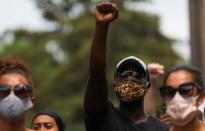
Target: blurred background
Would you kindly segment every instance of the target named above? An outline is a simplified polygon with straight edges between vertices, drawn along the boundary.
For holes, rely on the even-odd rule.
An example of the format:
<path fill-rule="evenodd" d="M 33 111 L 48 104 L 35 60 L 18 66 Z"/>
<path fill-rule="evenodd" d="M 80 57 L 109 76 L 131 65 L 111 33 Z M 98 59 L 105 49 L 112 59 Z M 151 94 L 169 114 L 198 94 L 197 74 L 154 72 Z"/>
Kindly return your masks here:
<path fill-rule="evenodd" d="M 83 101 L 83 96 L 88 75 L 88 70 L 89 50 L 92 39 L 95 24 L 95 20 L 93 15 L 95 4 L 103 0 L 8 0 L 0 2 L 0 56 L 14 55 L 23 60 L 32 69 L 35 88 L 35 92 L 37 100 L 36 106 L 31 112 L 28 119 L 28 126 L 30 126 L 30 121 L 34 113 L 43 108 L 50 108 L 60 113 L 67 124 L 67 130 L 80 131 L 84 130 L 82 105 Z M 120 59 L 129 55 L 133 55 L 139 57 L 147 63 L 158 62 L 164 65 L 166 69 L 177 64 L 191 64 L 191 58 L 189 19 L 188 0 L 112 0 L 118 5 L 120 10 L 118 19 L 111 26 L 108 39 L 108 58 L 107 73 L 110 89 L 110 98 L 114 99 L 112 93 L 112 83 L 115 66 Z"/>

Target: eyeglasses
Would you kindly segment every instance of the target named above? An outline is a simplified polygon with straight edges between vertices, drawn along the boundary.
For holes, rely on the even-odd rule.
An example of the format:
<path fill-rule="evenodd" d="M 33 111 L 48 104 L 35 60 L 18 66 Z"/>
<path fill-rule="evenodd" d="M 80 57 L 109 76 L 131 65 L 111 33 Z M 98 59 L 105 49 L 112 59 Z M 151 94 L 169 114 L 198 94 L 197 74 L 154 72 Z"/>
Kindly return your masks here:
<path fill-rule="evenodd" d="M 163 86 L 159 88 L 160 94 L 161 95 L 163 99 L 167 100 L 171 100 L 175 95 L 178 90 L 179 94 L 185 98 L 189 97 L 194 95 L 196 89 L 197 92 L 201 91 L 200 90 L 199 86 L 195 83 L 193 82 L 189 82 L 191 83 L 185 83 L 180 85 L 178 89 L 173 88 L 175 87 L 169 86 Z"/>
<path fill-rule="evenodd" d="M 117 77 L 123 78 L 127 78 L 129 76 L 133 77 L 137 79 L 140 79 L 145 78 L 146 74 L 142 72 L 133 70 L 124 70 L 126 71 L 119 72 L 117 73 Z"/>
<path fill-rule="evenodd" d="M 31 86 L 27 85 L 18 85 L 14 86 L 13 90 L 11 87 L 12 86 L 6 85 L 4 85 L 0 84 L 0 99 L 7 97 L 11 92 L 12 90 L 16 96 L 20 98 L 26 98 L 30 96 L 32 96 L 32 91 Z"/>

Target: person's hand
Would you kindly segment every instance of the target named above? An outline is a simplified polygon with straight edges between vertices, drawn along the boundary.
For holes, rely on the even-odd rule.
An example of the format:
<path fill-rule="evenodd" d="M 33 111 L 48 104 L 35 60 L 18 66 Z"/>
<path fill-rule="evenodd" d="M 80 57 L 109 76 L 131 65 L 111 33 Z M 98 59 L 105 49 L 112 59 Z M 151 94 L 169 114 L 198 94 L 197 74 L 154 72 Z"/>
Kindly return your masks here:
<path fill-rule="evenodd" d="M 154 82 L 158 80 L 164 73 L 164 66 L 158 63 L 152 63 L 148 64 L 148 69 L 150 80 L 150 81 Z"/>
<path fill-rule="evenodd" d="M 95 13 L 96 21 L 99 22 L 109 23 L 116 19 L 118 16 L 118 6 L 117 8 L 116 4 L 108 2 L 102 2 L 96 5 Z"/>
<path fill-rule="evenodd" d="M 174 126 L 174 123 L 171 117 L 167 114 L 163 114 L 162 116 L 161 114 L 160 121 L 171 126 Z"/>

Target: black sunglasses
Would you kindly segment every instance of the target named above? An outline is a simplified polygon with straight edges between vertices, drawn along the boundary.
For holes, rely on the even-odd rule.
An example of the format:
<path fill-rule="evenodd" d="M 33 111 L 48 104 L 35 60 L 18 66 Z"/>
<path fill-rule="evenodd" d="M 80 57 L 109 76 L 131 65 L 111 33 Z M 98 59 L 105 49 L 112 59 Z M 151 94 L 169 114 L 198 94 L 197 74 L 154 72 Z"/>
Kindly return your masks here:
<path fill-rule="evenodd" d="M 11 87 L 12 86 L 6 85 L 4 85 L 0 84 L 0 99 L 7 97 L 11 92 L 12 90 L 16 96 L 20 98 L 26 98 L 30 96 L 32 96 L 32 91 L 31 86 L 27 85 L 18 85 L 14 86 L 13 90 Z"/>
<path fill-rule="evenodd" d="M 133 70 L 125 70 L 121 72 L 119 72 L 117 73 L 117 77 L 123 78 L 127 78 L 129 76 L 133 77 L 137 79 L 140 79 L 145 78 L 146 74 L 142 72 Z"/>
<path fill-rule="evenodd" d="M 178 89 L 173 88 L 175 87 L 169 86 L 163 86 L 159 88 L 160 94 L 163 99 L 167 100 L 171 100 L 175 95 L 178 90 L 179 94 L 185 98 L 189 97 L 194 95 L 195 90 L 197 90 L 198 93 L 200 90 L 199 86 L 196 83 L 192 82 L 188 82 L 190 83 L 185 83 L 180 85 Z"/>

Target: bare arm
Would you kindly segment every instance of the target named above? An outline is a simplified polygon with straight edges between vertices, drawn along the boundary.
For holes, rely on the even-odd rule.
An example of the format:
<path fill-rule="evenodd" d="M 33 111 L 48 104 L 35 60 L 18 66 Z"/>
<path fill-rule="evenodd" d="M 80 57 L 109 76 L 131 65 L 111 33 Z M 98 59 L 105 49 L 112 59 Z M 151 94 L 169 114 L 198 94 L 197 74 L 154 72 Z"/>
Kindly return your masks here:
<path fill-rule="evenodd" d="M 108 91 L 107 87 L 106 74 L 106 44 L 107 36 L 109 25 L 113 20 L 117 18 L 118 14 L 118 10 L 115 4 L 114 4 L 107 2 L 102 2 L 104 3 L 97 4 L 95 13 L 96 21 L 96 25 L 94 37 L 92 43 L 90 52 L 89 71 L 89 77 L 86 89 L 84 101 L 84 105 L 86 109 L 90 112 L 95 113 L 102 111 L 106 107 L 107 101 Z"/>
<path fill-rule="evenodd" d="M 160 78 L 164 73 L 164 67 L 161 65 L 157 63 L 150 63 L 152 64 L 148 64 L 148 68 L 151 84 L 152 82 L 151 86 L 152 85 L 151 87 L 145 96 L 144 103 L 144 108 L 145 112 L 146 112 L 152 115 L 156 115 L 157 107 L 158 90 L 157 85 L 157 80 L 158 82 Z"/>

